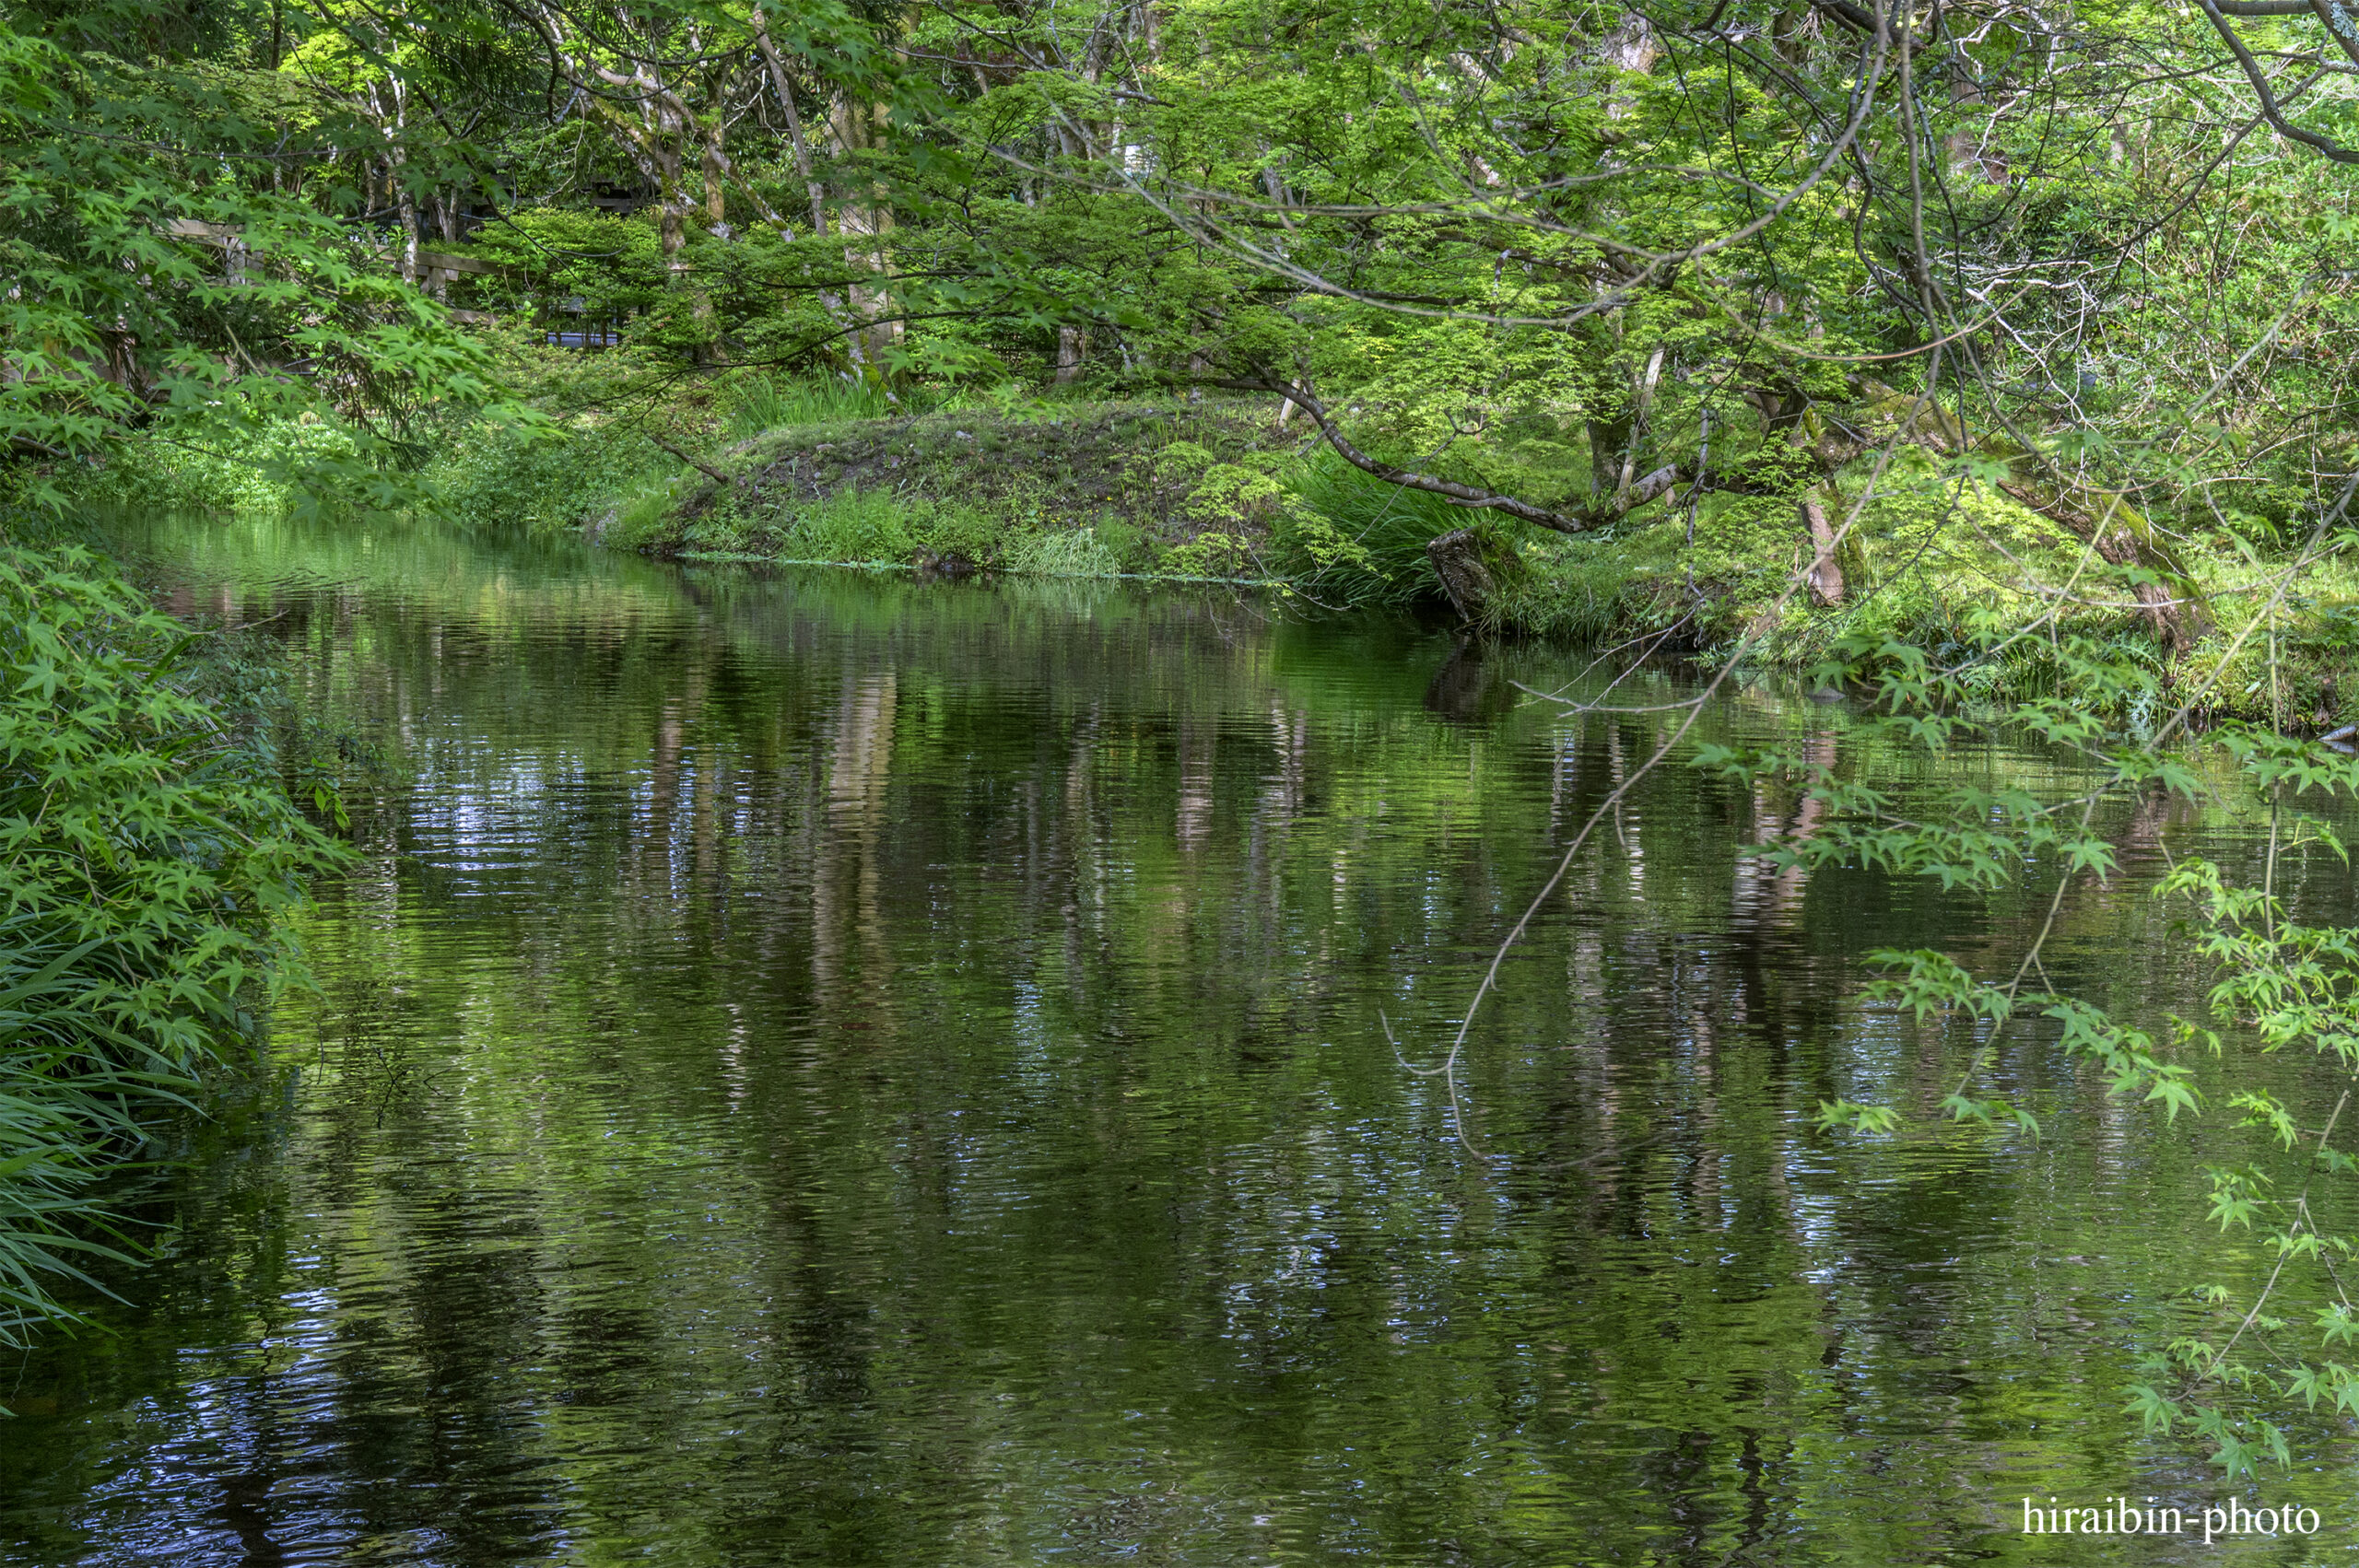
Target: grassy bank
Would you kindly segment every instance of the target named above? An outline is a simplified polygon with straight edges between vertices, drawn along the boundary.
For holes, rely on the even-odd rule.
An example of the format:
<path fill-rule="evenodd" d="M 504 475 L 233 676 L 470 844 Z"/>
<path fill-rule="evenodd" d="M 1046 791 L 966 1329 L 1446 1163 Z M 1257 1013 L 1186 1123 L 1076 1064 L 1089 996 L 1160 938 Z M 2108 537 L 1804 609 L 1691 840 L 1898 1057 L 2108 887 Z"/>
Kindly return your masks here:
<path fill-rule="evenodd" d="M 1813 549 L 1793 496 L 1721 491 L 1661 498 L 1594 532 L 1570 537 L 1379 481 L 1336 458 L 1301 420 L 1281 427 L 1271 401 L 1084 400 L 998 388 L 882 391 L 842 381 L 684 377 L 624 351 L 587 359 L 514 344 L 506 373 L 548 418 L 534 431 L 469 422 L 422 431 L 411 501 L 467 521 L 581 530 L 604 545 L 660 556 L 1086 577 L 1144 576 L 1262 584 L 1313 608 L 1419 607 L 1453 615 L 1426 547 L 1437 535 L 1471 529 L 1493 590 L 1474 617 L 1484 631 L 1607 644 L 1635 639 L 1714 660 L 1748 642 L 1755 663 L 1807 673 L 1841 650 L 1889 641 L 1919 649 L 1994 699 L 2064 692 L 2074 659 L 2102 659 L 2152 706 L 2197 693 L 2206 712 L 2261 719 L 2289 730 L 2330 730 L 2359 715 L 2346 666 L 2359 650 L 2359 580 L 2332 555 L 2304 568 L 2295 591 L 2278 596 L 2276 579 L 2296 553 L 2281 540 L 2197 532 L 2176 550 L 2199 605 L 2177 646 L 2136 601 L 2154 576 L 2104 561 L 2077 534 L 1919 448 L 1903 447 L 1839 552 L 1841 601 L 1826 605 L 1787 589 Z M 93 483 L 118 501 L 228 509 L 369 503 L 368 496 L 299 486 L 274 475 L 322 472 L 319 430 L 270 427 L 229 449 Z M 1577 504 L 1588 468 L 1582 431 L 1543 420 L 1508 439 L 1465 441 L 1443 468 L 1557 507 Z M 1835 476 L 1836 499 L 1867 490 L 1868 458 Z"/>
<path fill-rule="evenodd" d="M 1451 614 L 1426 547 L 1438 534 L 1472 528 L 1496 591 L 1476 617 L 1485 631 L 1602 643 L 1649 638 L 1665 650 L 1720 658 L 1749 639 L 1755 663 L 1806 673 L 1844 652 L 1889 642 L 1919 649 L 1994 699 L 2067 694 L 2077 661 L 2103 660 L 2140 701 L 2165 708 L 2190 695 L 2207 713 L 2262 719 L 2286 730 L 2330 730 L 2359 714 L 2349 666 L 2359 646 L 2359 579 L 2335 557 L 2305 568 L 2295 593 L 2276 594 L 2287 552 L 2182 546 L 2178 556 L 2201 602 L 2186 645 L 2174 648 L 2136 594 L 2152 575 L 2107 563 L 2065 526 L 1915 451 L 1887 469 L 1837 557 L 1845 590 L 1835 604 L 1787 591 L 1813 551 L 1792 497 L 1705 494 L 1691 507 L 1657 502 L 1597 532 L 1570 537 L 1377 481 L 1275 420 L 1266 404 L 1068 404 L 814 419 L 713 446 L 695 467 L 674 460 L 582 520 L 606 544 L 665 556 L 990 569 L 1078 576 L 1144 575 L 1258 581 L 1321 607 L 1425 604 Z M 1853 495 L 1865 488 L 1864 466 L 1837 484 Z"/>
<path fill-rule="evenodd" d="M 18 1346 L 41 1328 L 76 1318 L 60 1296 L 88 1289 L 93 1261 L 128 1257 L 139 1245 L 108 1217 L 116 1178 L 154 1153 L 158 1134 L 242 1053 L 256 1031 L 254 1005 L 288 972 L 278 917 L 337 851 L 289 798 L 285 763 L 255 720 L 253 683 L 203 638 L 156 613 L 101 560 L 79 550 L 0 550 L 0 1344 Z"/>
<path fill-rule="evenodd" d="M 1285 477 L 1300 461 L 1263 410 L 1226 405 L 1088 404 L 1006 411 L 969 407 L 916 415 L 822 422 L 766 432 L 714 454 L 710 473 L 689 469 L 644 485 L 589 522 L 591 533 L 612 545 L 694 557 L 737 556 L 874 565 L 927 565 L 1073 576 L 1152 575 L 1279 579 L 1305 544 Z"/>

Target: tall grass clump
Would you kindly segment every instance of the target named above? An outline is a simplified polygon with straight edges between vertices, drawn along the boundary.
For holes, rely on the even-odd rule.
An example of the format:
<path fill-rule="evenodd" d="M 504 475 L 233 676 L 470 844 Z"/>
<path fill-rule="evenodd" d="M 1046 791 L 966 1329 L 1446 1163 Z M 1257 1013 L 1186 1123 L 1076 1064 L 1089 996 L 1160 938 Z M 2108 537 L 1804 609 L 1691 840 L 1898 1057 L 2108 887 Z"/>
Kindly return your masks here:
<path fill-rule="evenodd" d="M 786 538 L 785 552 L 791 558 L 859 565 L 904 565 L 919 545 L 911 528 L 910 509 L 887 490 L 844 491 L 811 505 L 796 520 Z"/>
<path fill-rule="evenodd" d="M 757 374 L 738 383 L 726 407 L 725 422 L 732 439 L 746 439 L 770 430 L 795 427 L 886 417 L 912 411 L 893 399 L 883 387 L 872 381 L 837 378 L 798 379 Z"/>
<path fill-rule="evenodd" d="M 1011 570 L 1032 575 L 1062 578 L 1112 578 L 1121 574 L 1123 562 L 1114 546 L 1099 538 L 1094 526 L 1075 530 L 1039 531 L 1020 535 L 1006 552 L 1004 565 Z"/>
<path fill-rule="evenodd" d="M 1438 495 L 1386 483 L 1323 451 L 1300 467 L 1291 481 L 1297 503 L 1276 531 L 1282 566 L 1300 589 L 1321 603 L 1356 607 L 1401 606 L 1439 592 L 1426 548 L 1434 537 L 1462 528 L 1496 527 L 1496 521 L 1455 505 Z"/>
<path fill-rule="evenodd" d="M 255 1036 L 252 1004 L 289 972 L 279 917 L 340 851 L 290 801 L 266 754 L 188 689 L 195 642 L 86 553 L 0 548 L 0 1344 L 22 1346 L 38 1328 L 79 1318 L 57 1292 L 94 1285 L 87 1267 L 98 1259 L 126 1260 L 136 1248 L 106 1214 L 107 1178 L 142 1159 L 165 1120 L 188 1109 L 206 1079 Z"/>

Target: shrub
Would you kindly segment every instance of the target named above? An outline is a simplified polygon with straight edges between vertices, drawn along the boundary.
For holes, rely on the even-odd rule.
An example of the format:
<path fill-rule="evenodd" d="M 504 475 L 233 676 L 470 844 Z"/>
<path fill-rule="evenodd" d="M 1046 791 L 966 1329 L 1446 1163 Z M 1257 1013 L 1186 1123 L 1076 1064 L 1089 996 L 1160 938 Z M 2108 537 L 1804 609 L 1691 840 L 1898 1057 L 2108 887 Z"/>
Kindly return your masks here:
<path fill-rule="evenodd" d="M 522 430 L 477 421 L 455 432 L 428 472 L 429 507 L 438 514 L 469 525 L 522 525 L 540 532 L 576 526 L 614 498 L 678 469 L 678 462 L 633 431 L 619 430 L 585 416 L 577 416 L 556 433 Z"/>

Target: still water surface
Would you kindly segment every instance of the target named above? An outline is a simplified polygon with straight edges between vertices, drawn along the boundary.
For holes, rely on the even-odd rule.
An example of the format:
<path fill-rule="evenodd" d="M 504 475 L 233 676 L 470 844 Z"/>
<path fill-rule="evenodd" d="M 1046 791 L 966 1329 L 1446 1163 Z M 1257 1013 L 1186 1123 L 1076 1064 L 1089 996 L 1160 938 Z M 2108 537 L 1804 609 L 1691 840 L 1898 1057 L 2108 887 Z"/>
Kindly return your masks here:
<path fill-rule="evenodd" d="M 176 1227 L 104 1334 L 45 1347 L 0 1383 L 22 1414 L 0 1431 L 0 1558 L 34 1564 L 1735 1564 L 2316 1561 L 2353 1546 L 2352 1452 L 2326 1434 L 2243 1497 L 2314 1503 L 2327 1528 L 2298 1547 L 2025 1541 L 2022 1497 L 2160 1496 L 2190 1507 L 2222 1492 L 2189 1446 L 2143 1438 L 2120 1405 L 2135 1356 L 2174 1331 L 2166 1292 L 2247 1265 L 2201 1222 L 2205 1129 L 2161 1129 L 2032 1041 L 2003 1070 L 2048 1135 L 1867 1144 L 1810 1130 L 1820 1100 L 1943 1093 L 1951 1049 L 1851 1000 L 1873 946 L 1933 944 L 1989 968 L 2019 954 L 2029 906 L 1841 873 L 1778 879 L 1739 853 L 1792 809 L 1675 766 L 1645 780 L 1515 958 L 1470 1050 L 1468 1149 L 1440 1083 L 1402 1065 L 1431 1059 L 1496 942 L 1578 825 L 1655 743 L 1657 716 L 1564 715 L 1508 685 L 1588 689 L 1578 660 L 1534 648 L 1463 653 L 1430 629 L 1303 623 L 1218 595 L 665 567 L 573 547 L 414 530 L 188 522 L 144 530 L 135 545 L 180 610 L 274 623 L 310 711 L 384 740 L 406 774 L 355 802 L 362 867 L 323 892 L 303 933 L 321 988 L 281 1007 L 265 1088 L 228 1107 L 150 1211 Z M 2126 885 L 2064 907 L 2050 971 L 2118 1006 L 2185 998 L 2202 983 L 2161 958 L 2161 915 Z M 1719 703 L 1698 735 L 1839 746 L 1848 713 L 1760 686 Z M 2132 884 L 2172 845 L 2225 828 L 2188 814 L 2123 825 Z M 1952 759 L 1952 777 L 2057 778 L 2044 758 L 1993 751 Z M 1622 699 L 1677 695 L 1648 673 Z"/>

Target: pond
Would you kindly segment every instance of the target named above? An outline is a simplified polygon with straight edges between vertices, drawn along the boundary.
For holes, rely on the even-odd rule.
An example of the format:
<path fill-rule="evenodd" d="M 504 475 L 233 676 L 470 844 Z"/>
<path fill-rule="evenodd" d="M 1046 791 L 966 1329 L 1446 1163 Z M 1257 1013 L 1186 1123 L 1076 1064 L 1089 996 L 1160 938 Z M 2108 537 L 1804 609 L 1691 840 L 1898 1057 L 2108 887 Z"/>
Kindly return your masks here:
<path fill-rule="evenodd" d="M 1586 712 L 1529 695 L 1599 696 L 1608 673 L 1560 649 L 1464 646 L 1432 626 L 1327 620 L 1227 591 L 663 565 L 554 542 L 390 526 L 162 521 L 131 543 L 177 609 L 268 626 L 308 710 L 385 743 L 399 773 L 351 802 L 361 860 L 302 923 L 316 989 L 283 1000 L 258 1086 L 229 1098 L 141 1215 L 169 1228 L 99 1332 L 50 1341 L 0 1380 L 0 1556 L 29 1564 L 1739 1564 L 2311 1561 L 2353 1549 L 2352 1447 L 2330 1431 L 2231 1489 L 2189 1440 L 2146 1435 L 2123 1404 L 2138 1357 L 2175 1332 L 2175 1290 L 2265 1264 L 2205 1221 L 2201 1166 L 2238 1146 L 2220 1116 L 2163 1123 L 2029 1036 L 2001 1070 L 2045 1132 L 1865 1138 L 1814 1130 L 1820 1101 L 1895 1095 L 1922 1111 L 1951 1085 L 1958 1046 L 1855 1000 L 1875 947 L 1936 946 L 1985 971 L 2015 962 L 2050 884 L 1993 896 L 1843 871 L 1778 875 L 1741 853 L 1793 808 L 1678 765 L 1649 773 L 1605 819 L 1504 968 L 1470 1036 L 1459 1100 L 1430 1073 L 1497 944 L 1583 823 L 1659 744 L 1683 676 L 1647 667 Z M 2198 1006 L 2203 986 L 2143 891 L 2166 852 L 2255 853 L 2249 824 L 2183 807 L 2116 824 L 2125 876 L 2061 905 L 2046 959 L 2057 983 L 2131 1011 Z M 2316 1505 L 2325 1527 L 2306 1541 L 2068 1541 L 2022 1535 L 2023 1500 L 2159 1499 L 2191 1511 L 2224 1497 Z M 1856 712 L 1761 680 L 1716 696 L 1693 738 L 1844 747 Z M 1895 788 L 1974 778 L 2069 782 L 2053 757 L 1992 746 L 1888 765 Z M 2347 909 L 2350 873 L 2328 860 L 2299 896 Z"/>

